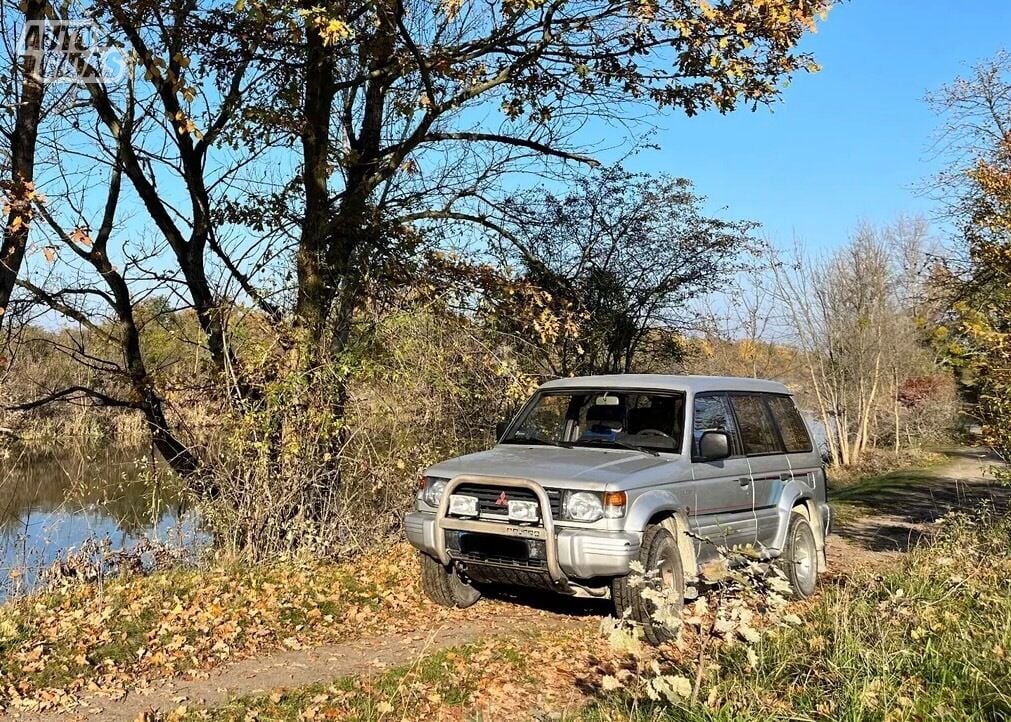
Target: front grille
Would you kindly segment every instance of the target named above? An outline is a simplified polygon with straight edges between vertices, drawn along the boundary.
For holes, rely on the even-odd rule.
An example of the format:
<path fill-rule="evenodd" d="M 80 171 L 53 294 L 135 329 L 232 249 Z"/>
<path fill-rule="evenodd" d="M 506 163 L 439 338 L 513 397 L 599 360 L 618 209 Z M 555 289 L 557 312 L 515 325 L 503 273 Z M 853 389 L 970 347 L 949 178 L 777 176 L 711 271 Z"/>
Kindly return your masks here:
<path fill-rule="evenodd" d="M 503 565 L 512 568 L 523 567 L 540 570 L 546 568 L 546 553 L 545 542 L 541 540 L 527 540 L 487 534 L 455 531 L 446 532 L 447 547 L 454 559 L 463 562 L 475 562 L 480 564 Z"/>
<path fill-rule="evenodd" d="M 510 500 L 538 502 L 537 496 L 532 490 L 521 487 L 507 487 L 466 483 L 457 487 L 452 493 L 477 497 L 479 514 L 491 514 L 506 515 L 508 511 L 507 506 L 500 505 L 496 502 L 504 492 Z M 551 509 L 552 518 L 560 518 L 561 496 L 561 491 L 557 489 L 545 489 Z"/>
<path fill-rule="evenodd" d="M 546 567 L 546 543 L 542 540 L 519 539 L 491 534 L 464 532 L 453 530 L 446 533 L 447 547 L 453 557 L 461 561 L 470 561 L 504 565 L 512 567 L 520 566 L 540 569 Z"/>

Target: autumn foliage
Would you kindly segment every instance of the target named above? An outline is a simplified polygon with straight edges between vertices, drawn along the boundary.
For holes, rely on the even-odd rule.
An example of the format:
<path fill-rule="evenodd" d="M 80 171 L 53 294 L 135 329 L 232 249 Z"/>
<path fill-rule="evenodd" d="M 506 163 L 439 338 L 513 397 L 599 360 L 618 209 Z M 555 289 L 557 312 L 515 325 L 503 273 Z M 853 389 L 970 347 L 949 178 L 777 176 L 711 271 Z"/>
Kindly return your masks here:
<path fill-rule="evenodd" d="M 946 357 L 975 397 L 974 413 L 981 423 L 984 439 L 1005 462 L 1011 459 L 1011 272 L 1011 136 L 1005 130 L 1011 107 L 1007 101 L 1011 63 L 1005 53 L 974 68 L 973 75 L 950 86 L 934 101 L 949 117 L 949 132 L 959 153 L 954 172 L 941 178 L 955 197 L 950 210 L 963 235 L 963 253 L 946 264 L 937 281 L 946 292 L 953 310 L 941 338 Z M 998 467 L 997 472 L 1006 477 L 1006 471 Z"/>

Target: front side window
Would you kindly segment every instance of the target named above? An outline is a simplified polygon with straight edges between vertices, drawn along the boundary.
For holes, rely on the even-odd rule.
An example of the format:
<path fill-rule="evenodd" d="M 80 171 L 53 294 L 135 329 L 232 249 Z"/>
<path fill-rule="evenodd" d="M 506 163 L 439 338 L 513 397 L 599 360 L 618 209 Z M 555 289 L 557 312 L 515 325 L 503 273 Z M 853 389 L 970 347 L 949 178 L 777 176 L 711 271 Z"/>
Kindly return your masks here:
<path fill-rule="evenodd" d="M 567 439 L 567 415 L 570 402 L 570 398 L 562 395 L 543 395 L 537 404 L 525 415 L 521 427 L 516 429 L 513 436 L 522 432 L 525 439 L 542 439 L 550 441 Z"/>
<path fill-rule="evenodd" d="M 682 394 L 614 389 L 541 392 L 501 443 L 548 444 L 571 446 L 635 447 L 660 452 L 680 453 L 684 418 L 684 398 Z"/>
<path fill-rule="evenodd" d="M 724 431 L 729 435 L 731 443 L 730 447 L 732 456 L 741 454 L 732 415 L 730 411 L 726 397 L 721 394 L 699 395 L 695 397 L 695 405 L 693 419 L 693 433 L 696 455 L 698 451 L 698 444 L 704 431 Z"/>
<path fill-rule="evenodd" d="M 776 453 L 784 453 L 778 433 L 764 401 L 762 397 L 757 395 L 732 395 L 731 400 L 738 423 L 745 454 L 750 455 L 756 455 Z"/>
<path fill-rule="evenodd" d="M 780 431 L 788 453 L 807 453 L 814 449 L 805 423 L 793 399 L 785 396 L 772 396 L 768 398 L 769 407 L 775 419 Z"/>

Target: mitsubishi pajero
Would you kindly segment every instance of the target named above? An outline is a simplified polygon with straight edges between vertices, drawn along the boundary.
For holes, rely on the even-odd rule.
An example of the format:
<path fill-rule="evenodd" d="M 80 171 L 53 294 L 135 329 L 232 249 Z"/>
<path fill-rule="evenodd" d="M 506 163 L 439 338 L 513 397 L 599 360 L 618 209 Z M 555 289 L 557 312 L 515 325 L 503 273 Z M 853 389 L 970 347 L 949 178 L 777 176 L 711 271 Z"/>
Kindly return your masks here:
<path fill-rule="evenodd" d="M 649 586 L 682 603 L 687 578 L 696 578 L 705 565 L 719 559 L 720 548 L 749 547 L 762 557 L 777 560 L 797 597 L 810 596 L 825 565 L 825 540 L 831 520 L 822 461 L 788 388 L 776 382 L 739 378 L 660 375 L 612 375 L 555 380 L 542 385 L 511 422 L 499 426 L 498 442 L 492 449 L 444 461 L 429 468 L 422 478 L 415 509 L 404 520 L 409 541 L 421 551 L 424 590 L 436 603 L 463 608 L 477 601 L 482 587 L 501 585 L 546 589 L 569 595 L 611 598 L 616 612 L 642 624 L 647 641 L 658 643 L 670 638 L 671 631 L 654 620 L 652 596 L 642 592 Z M 646 584 L 630 584 L 631 564 L 638 560 L 648 573 Z"/>

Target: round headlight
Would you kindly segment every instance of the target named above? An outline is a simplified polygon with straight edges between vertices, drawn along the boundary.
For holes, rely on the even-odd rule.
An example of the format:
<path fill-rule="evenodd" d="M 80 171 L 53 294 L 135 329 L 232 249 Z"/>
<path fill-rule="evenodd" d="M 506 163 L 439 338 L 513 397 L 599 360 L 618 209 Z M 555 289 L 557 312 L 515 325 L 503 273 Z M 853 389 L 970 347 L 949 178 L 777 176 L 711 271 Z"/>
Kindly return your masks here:
<path fill-rule="evenodd" d="M 426 504 L 433 507 L 437 507 L 441 504 L 442 497 L 449 480 L 430 477 L 427 485 L 423 493 L 423 499 Z"/>
<path fill-rule="evenodd" d="M 565 517 L 572 520 L 590 522 L 600 519 L 603 515 L 602 503 L 599 495 L 588 492 L 572 492 L 567 495 L 564 506 Z"/>

